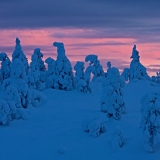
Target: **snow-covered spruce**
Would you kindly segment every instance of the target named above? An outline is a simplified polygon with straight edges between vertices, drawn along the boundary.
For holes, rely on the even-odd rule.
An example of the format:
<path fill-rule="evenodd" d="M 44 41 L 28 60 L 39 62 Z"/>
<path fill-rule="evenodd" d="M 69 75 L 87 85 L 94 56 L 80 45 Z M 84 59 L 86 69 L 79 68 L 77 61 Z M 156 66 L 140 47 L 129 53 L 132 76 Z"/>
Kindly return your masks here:
<path fill-rule="evenodd" d="M 105 76 L 105 75 L 102 65 L 101 66 L 99 59 L 98 61 L 98 56 L 93 54 L 91 54 L 87 56 L 86 55 L 85 62 L 91 61 L 90 62 L 89 66 L 90 65 L 94 67 L 94 72 L 93 73 L 94 75 L 92 79 L 93 83 L 95 81 L 100 81 L 101 82 Z"/>
<path fill-rule="evenodd" d="M 0 52 L 0 61 L 3 61 L 1 63 L 0 78 L 0 82 L 2 85 L 3 81 L 3 80 L 7 79 L 10 75 L 11 70 L 10 72 L 10 66 L 11 62 L 6 53 L 2 52 L 1 54 Z"/>
<path fill-rule="evenodd" d="M 123 98 L 123 93 L 124 81 L 122 77 L 121 77 L 118 69 L 113 67 L 114 68 L 110 68 L 110 72 L 109 70 L 107 77 L 104 81 L 102 85 L 103 89 L 102 95 L 101 97 L 100 108 L 101 106 L 101 111 L 107 113 L 107 117 L 109 118 L 113 117 L 114 119 L 119 120 L 120 119 L 122 114 L 125 113 L 125 104 Z"/>
<path fill-rule="evenodd" d="M 23 64 L 25 68 L 25 72 L 27 76 L 29 69 L 28 61 L 24 53 L 23 52 L 20 42 L 20 41 L 17 37 L 16 39 L 16 44 L 15 49 L 12 55 L 12 61 L 16 60 L 14 59 L 19 59 Z"/>
<path fill-rule="evenodd" d="M 37 89 L 38 90 L 42 88 L 44 81 L 45 83 L 46 78 L 46 74 L 45 70 L 46 70 L 44 63 L 43 59 L 42 61 L 43 55 L 42 53 L 41 53 L 39 48 L 36 48 L 34 51 L 34 52 L 31 59 L 33 61 L 30 64 L 30 71 L 28 75 L 27 76 L 27 81 L 29 88 L 33 89 Z"/>
<path fill-rule="evenodd" d="M 144 141 L 144 146 L 145 150 L 150 151 L 148 152 L 153 152 L 154 150 L 154 149 L 153 145 L 160 142 L 160 92 L 156 93 L 151 93 L 144 95 L 141 99 L 141 115 L 142 113 L 141 128 L 143 129 Z"/>
<path fill-rule="evenodd" d="M 104 121 L 98 119 L 94 119 L 90 120 L 88 119 L 86 119 L 82 121 L 82 126 L 84 131 L 90 133 L 88 134 L 96 138 L 97 137 L 99 136 L 106 131 L 106 127 Z"/>
<path fill-rule="evenodd" d="M 136 49 L 136 45 L 134 45 L 132 52 L 132 54 L 130 58 L 131 58 L 133 59 L 130 64 L 130 73 L 129 77 L 130 81 L 133 80 L 137 79 L 142 80 L 142 79 L 145 80 L 150 80 L 150 78 L 147 73 L 146 70 L 146 68 L 141 64 L 139 59 L 140 59 L 139 53 Z"/>
<path fill-rule="evenodd" d="M 56 70 L 52 72 L 54 73 L 48 77 L 46 78 L 49 79 L 47 82 L 50 81 L 50 86 L 52 86 L 52 88 L 64 90 L 73 90 L 74 88 L 74 80 L 71 64 L 69 60 L 65 54 L 64 44 L 60 42 L 55 42 L 54 41 L 53 46 L 57 47 L 57 59 L 55 63 L 55 69 L 54 67 L 52 68 Z"/>
<path fill-rule="evenodd" d="M 89 80 L 86 79 L 89 79 L 85 77 L 84 70 L 85 66 L 84 68 L 84 62 L 82 62 L 78 61 L 74 67 L 75 72 L 76 70 L 75 77 L 75 85 L 76 89 L 77 89 L 82 92 L 88 92 L 90 91 L 89 86 L 90 77 Z M 86 73 L 88 73 L 87 71 Z"/>
<path fill-rule="evenodd" d="M 45 60 L 45 64 L 46 62 L 48 66 L 48 70 L 46 72 L 46 78 L 47 76 L 46 81 L 46 88 L 54 88 L 54 84 L 55 84 L 57 78 L 56 74 L 55 70 L 56 72 L 56 62 L 53 58 L 49 57 Z"/>
<path fill-rule="evenodd" d="M 30 65 L 31 72 L 30 75 L 33 80 L 32 76 L 33 77 L 35 77 L 34 80 L 34 84 L 37 86 L 35 87 L 34 88 L 34 89 L 38 89 L 40 90 L 45 88 L 46 74 L 46 68 L 44 64 L 44 63 L 43 59 L 42 61 L 43 55 L 41 52 L 40 48 L 36 48 L 35 50 L 34 48 L 34 52 L 31 58 L 32 61 Z M 32 83 L 33 85 L 33 82 Z M 35 84 L 36 83 L 38 84 Z"/>
<path fill-rule="evenodd" d="M 40 48 L 36 48 L 35 50 L 34 48 L 34 52 L 31 58 L 32 62 L 30 63 L 35 63 L 37 65 L 37 69 L 40 71 L 45 71 L 46 69 L 44 63 L 43 59 L 42 61 L 43 55 L 40 50 Z"/>

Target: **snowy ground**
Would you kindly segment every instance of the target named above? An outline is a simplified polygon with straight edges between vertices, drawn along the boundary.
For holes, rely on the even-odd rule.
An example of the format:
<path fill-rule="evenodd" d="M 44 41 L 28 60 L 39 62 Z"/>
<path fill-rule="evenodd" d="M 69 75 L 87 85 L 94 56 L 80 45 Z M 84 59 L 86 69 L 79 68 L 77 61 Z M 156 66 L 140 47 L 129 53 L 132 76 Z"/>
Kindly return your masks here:
<path fill-rule="evenodd" d="M 160 155 L 160 144 L 155 146 L 156 149 L 154 153 L 149 153 L 144 150 L 143 145 L 143 138 L 142 131 L 139 127 L 141 118 L 140 109 L 140 100 L 143 95 L 151 91 L 160 91 L 160 86 L 150 86 L 148 82 L 142 81 L 138 82 L 132 83 L 126 85 L 124 91 L 124 101 L 125 99 L 127 113 L 123 116 L 119 123 L 111 121 L 106 123 L 108 131 L 97 138 L 91 136 L 84 132 L 81 123 L 85 119 L 99 118 L 106 121 L 106 117 L 104 113 L 101 112 L 99 103 L 100 99 L 100 86 L 93 85 L 94 89 L 93 94 L 85 93 L 80 93 L 77 91 L 65 91 L 49 89 L 42 92 L 47 96 L 48 100 L 43 105 L 38 108 L 33 108 L 27 109 L 29 119 L 25 121 L 21 120 L 13 120 L 9 126 L 0 126 L 0 160 L 66 160 L 97 160 L 99 159 L 118 160 L 116 159 L 137 160 L 143 159 L 148 160 L 158 160 Z M 113 152 L 110 148 L 110 130 L 115 127 L 115 125 L 119 126 L 122 132 L 124 139 L 123 147 Z"/>

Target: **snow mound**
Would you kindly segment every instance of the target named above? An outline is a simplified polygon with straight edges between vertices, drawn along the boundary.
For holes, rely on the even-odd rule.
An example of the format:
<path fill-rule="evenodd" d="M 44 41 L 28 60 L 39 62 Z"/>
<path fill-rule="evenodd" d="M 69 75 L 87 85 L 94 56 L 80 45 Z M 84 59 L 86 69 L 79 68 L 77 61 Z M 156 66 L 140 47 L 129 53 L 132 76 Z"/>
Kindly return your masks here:
<path fill-rule="evenodd" d="M 97 137 L 99 136 L 106 131 L 106 127 L 104 121 L 98 119 L 94 119 L 90 120 L 88 119 L 86 119 L 82 121 L 82 126 L 84 131 L 90 133 L 88 134 L 96 138 Z"/>

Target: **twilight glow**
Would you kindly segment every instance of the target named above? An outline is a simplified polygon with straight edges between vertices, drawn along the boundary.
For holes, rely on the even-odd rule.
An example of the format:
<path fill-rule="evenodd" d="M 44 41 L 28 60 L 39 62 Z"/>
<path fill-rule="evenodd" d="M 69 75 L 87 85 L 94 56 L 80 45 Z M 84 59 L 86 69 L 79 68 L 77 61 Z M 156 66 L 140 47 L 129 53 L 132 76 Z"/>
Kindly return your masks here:
<path fill-rule="evenodd" d="M 3 18 L 0 19 L 0 52 L 5 52 L 11 57 L 15 44 L 15 38 L 18 37 L 21 41 L 22 48 L 24 52 L 29 60 L 35 48 L 41 48 L 41 51 L 44 55 L 44 59 L 50 56 L 51 57 L 56 58 L 56 49 L 52 45 L 54 41 L 64 42 L 67 56 L 74 66 L 76 61 L 84 61 L 86 55 L 91 54 L 97 54 L 101 63 L 106 71 L 106 61 L 111 61 L 113 66 L 117 67 L 121 72 L 123 68 L 128 68 L 131 60 L 130 58 L 133 46 L 135 43 L 137 45 L 137 49 L 140 54 L 140 62 L 147 68 L 147 72 L 151 75 L 155 75 L 155 71 L 160 71 L 159 59 L 160 61 L 159 52 L 160 40 L 159 17 L 160 11 L 158 7 L 160 3 L 158 0 L 153 3 L 148 0 L 130 2 L 122 0 L 120 4 L 119 0 L 114 0 L 110 2 L 106 2 L 105 0 L 82 0 L 81 2 L 77 0 L 60 1 L 50 0 L 40 0 L 39 3 L 29 0 L 25 2 L 14 0 L 16 1 L 1 2 L 2 9 L 0 10 L 0 14 Z"/>

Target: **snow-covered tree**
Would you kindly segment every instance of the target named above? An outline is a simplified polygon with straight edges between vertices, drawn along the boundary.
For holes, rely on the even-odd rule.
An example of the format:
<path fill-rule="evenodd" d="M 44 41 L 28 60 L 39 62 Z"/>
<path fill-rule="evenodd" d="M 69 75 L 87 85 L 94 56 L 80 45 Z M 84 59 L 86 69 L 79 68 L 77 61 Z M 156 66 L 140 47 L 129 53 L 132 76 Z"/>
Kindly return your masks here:
<path fill-rule="evenodd" d="M 32 60 L 30 64 L 30 71 L 27 77 L 28 83 L 29 88 L 39 90 L 43 88 L 44 88 L 46 87 L 42 87 L 44 82 L 45 82 L 46 78 L 46 74 L 45 70 L 46 70 L 44 63 L 43 59 L 42 61 L 43 55 L 40 50 L 40 48 L 36 48 L 34 51 L 33 56 L 32 54 L 31 60 Z"/>
<path fill-rule="evenodd" d="M 105 73 L 105 77 L 107 77 L 107 75 L 111 67 L 111 62 L 109 60 L 107 63 L 107 72 Z"/>
<path fill-rule="evenodd" d="M 111 62 L 109 60 L 107 63 L 107 71 L 108 73 L 111 67 Z"/>
<path fill-rule="evenodd" d="M 107 78 L 104 80 L 103 85 L 103 92 L 101 98 L 101 102 L 100 104 L 102 112 L 103 112 L 107 113 L 107 117 L 109 118 L 112 117 L 117 120 L 120 119 L 122 114 L 125 113 L 125 104 L 123 98 L 123 93 L 124 81 L 122 77 L 121 77 L 118 69 L 113 67 L 112 69 L 111 67 L 108 73 Z"/>
<path fill-rule="evenodd" d="M 105 76 L 105 75 L 102 65 L 101 66 L 99 59 L 98 61 L 98 56 L 93 54 L 91 54 L 87 56 L 86 55 L 85 62 L 91 61 L 90 62 L 89 66 L 90 65 L 94 67 L 94 72 L 93 73 L 94 75 L 92 79 L 93 83 L 95 81 L 102 81 Z"/>
<path fill-rule="evenodd" d="M 1 63 L 1 67 L 0 74 L 1 72 L 0 77 L 0 83 L 4 82 L 2 81 L 6 79 L 10 76 L 10 74 L 11 70 L 10 72 L 10 66 L 11 62 L 9 58 L 6 53 L 2 52 L 1 54 L 0 52 L 0 61 L 3 61 Z"/>
<path fill-rule="evenodd" d="M 60 42 L 55 42 L 54 41 L 53 46 L 57 47 L 57 59 L 54 63 L 54 61 L 50 59 L 46 60 L 46 62 L 51 63 L 49 62 L 50 60 L 53 62 L 51 62 L 53 66 L 48 68 L 50 68 L 50 70 L 49 72 L 52 74 L 48 77 L 47 78 L 47 83 L 49 80 L 49 86 L 53 87 L 52 88 L 64 90 L 72 90 L 74 87 L 74 79 L 71 64 L 65 53 L 64 44 Z M 51 72 L 51 70 L 53 70 L 52 73 Z"/>
<path fill-rule="evenodd" d="M 18 93 L 20 97 L 20 99 L 21 105 L 25 108 L 27 107 L 28 103 L 26 97 L 28 89 L 28 86 L 26 82 L 25 68 L 22 62 L 17 58 L 11 63 L 11 76 L 7 79 L 3 81 L 2 87 L 4 92 L 5 92 L 8 86 L 11 86 L 15 88 L 15 91 L 16 89 Z M 16 91 L 14 92 L 16 93 Z M 21 107 L 20 105 L 19 107 Z"/>
<path fill-rule="evenodd" d="M 82 92 L 86 92 L 90 91 L 89 86 L 90 77 L 89 79 L 89 81 L 87 75 L 85 74 L 88 74 L 88 69 L 87 72 L 84 73 L 84 67 L 85 69 L 84 64 L 84 62 L 82 62 L 78 61 L 74 67 L 75 72 L 76 70 L 75 77 L 75 85 L 76 89 L 77 89 Z"/>
<path fill-rule="evenodd" d="M 34 48 L 34 52 L 31 58 L 32 62 L 30 63 L 35 63 L 37 65 L 37 69 L 40 71 L 45 71 L 46 69 L 45 64 L 44 66 L 44 61 L 42 60 L 43 56 L 43 55 L 40 50 L 40 48 L 36 48 L 35 50 Z"/>
<path fill-rule="evenodd" d="M 45 62 L 45 64 L 46 62 L 48 66 L 48 70 L 46 72 L 46 78 L 47 76 L 46 81 L 46 87 L 49 88 L 54 88 L 54 84 L 56 80 L 57 77 L 55 72 L 56 68 L 56 61 L 52 58 L 50 57 L 46 59 Z"/>
<path fill-rule="evenodd" d="M 16 60 L 14 59 L 19 59 L 23 64 L 25 68 L 26 76 L 28 74 L 29 68 L 28 61 L 24 53 L 23 52 L 20 42 L 20 41 L 17 37 L 16 40 L 16 44 L 15 49 L 12 55 L 12 61 Z"/>
<path fill-rule="evenodd" d="M 158 93 L 151 93 L 144 95 L 141 99 L 141 113 L 142 115 L 141 126 L 143 130 L 144 140 L 144 146 L 145 150 L 150 151 L 148 152 L 152 152 L 154 151 L 154 147 L 153 145 L 160 142 L 160 92 Z"/>
<path fill-rule="evenodd" d="M 135 79 L 139 79 L 142 80 L 142 79 L 146 80 L 150 80 L 150 78 L 147 73 L 146 70 L 146 68 L 141 64 L 139 59 L 140 59 L 139 53 L 136 49 L 136 45 L 134 45 L 132 52 L 132 54 L 130 58 L 132 58 L 132 60 L 130 64 L 130 73 L 129 77 L 130 81 Z"/>

